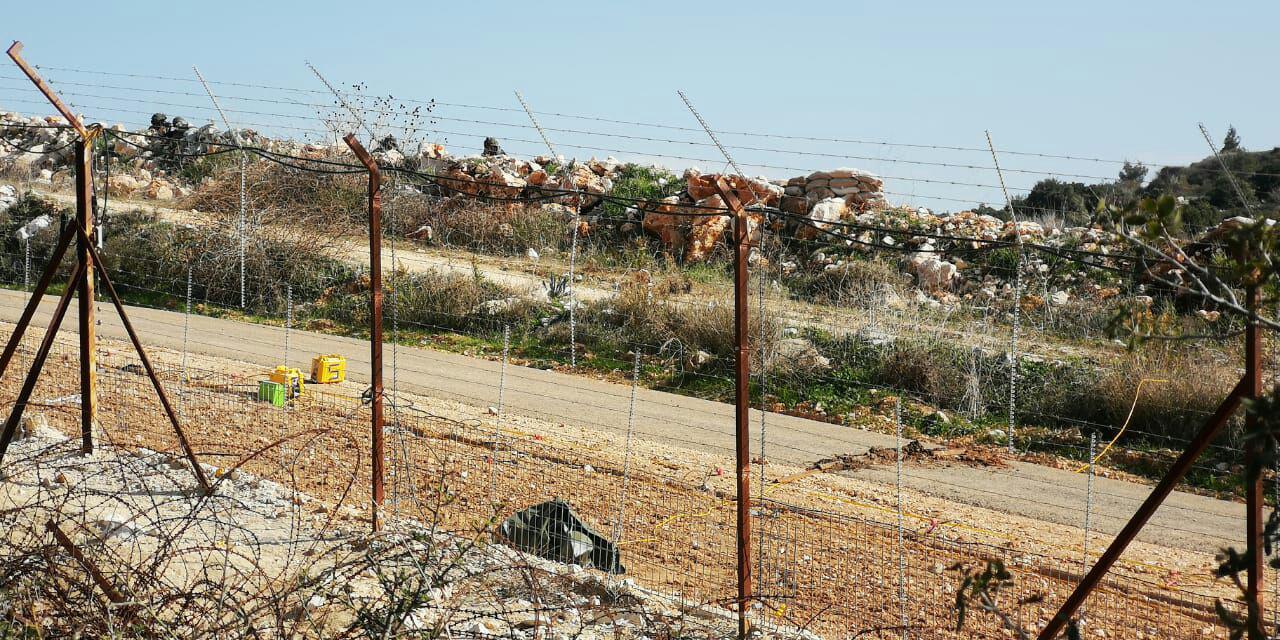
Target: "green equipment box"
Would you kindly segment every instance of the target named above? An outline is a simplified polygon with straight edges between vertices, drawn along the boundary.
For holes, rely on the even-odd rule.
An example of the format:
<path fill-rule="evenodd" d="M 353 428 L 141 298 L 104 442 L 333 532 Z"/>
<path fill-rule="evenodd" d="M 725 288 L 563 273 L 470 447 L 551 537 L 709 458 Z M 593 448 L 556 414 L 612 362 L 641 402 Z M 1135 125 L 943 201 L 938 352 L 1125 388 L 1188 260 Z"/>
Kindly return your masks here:
<path fill-rule="evenodd" d="M 283 407 L 286 403 L 286 386 L 279 383 L 266 380 L 259 381 L 258 400 L 268 402 L 277 407 Z"/>

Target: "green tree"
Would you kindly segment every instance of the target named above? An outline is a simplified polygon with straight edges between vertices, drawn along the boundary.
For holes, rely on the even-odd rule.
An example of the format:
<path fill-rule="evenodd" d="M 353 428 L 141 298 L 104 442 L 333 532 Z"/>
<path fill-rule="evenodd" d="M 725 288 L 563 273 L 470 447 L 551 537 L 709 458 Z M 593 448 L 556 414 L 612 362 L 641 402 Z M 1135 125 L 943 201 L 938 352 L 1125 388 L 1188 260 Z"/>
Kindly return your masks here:
<path fill-rule="evenodd" d="M 1228 152 L 1242 150 L 1240 138 L 1234 126 L 1230 126 L 1222 144 L 1221 152 Z"/>
<path fill-rule="evenodd" d="M 1032 217 L 1052 212 L 1061 215 L 1067 224 L 1075 226 L 1088 224 L 1092 218 L 1091 212 L 1095 209 L 1099 200 L 1111 191 L 1111 185 L 1087 185 L 1077 182 L 1066 182 L 1051 178 L 1037 183 L 1026 196 L 1014 199 L 1014 207 L 1020 217 Z"/>
<path fill-rule="evenodd" d="M 1148 169 L 1142 162 L 1132 163 L 1126 160 L 1123 166 L 1119 173 L 1119 181 L 1122 183 L 1135 183 L 1139 186 L 1144 181 L 1148 173 Z"/>

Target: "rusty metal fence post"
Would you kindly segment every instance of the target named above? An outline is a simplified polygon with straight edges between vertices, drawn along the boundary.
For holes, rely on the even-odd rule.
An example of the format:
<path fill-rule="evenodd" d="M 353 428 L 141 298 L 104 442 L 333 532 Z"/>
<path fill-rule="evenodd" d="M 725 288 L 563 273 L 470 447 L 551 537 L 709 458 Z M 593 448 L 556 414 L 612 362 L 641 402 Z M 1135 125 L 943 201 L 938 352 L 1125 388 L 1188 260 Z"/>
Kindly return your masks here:
<path fill-rule="evenodd" d="M 384 485 L 385 463 L 383 363 L 382 342 L 383 299 L 381 259 L 381 175 L 375 160 L 358 141 L 354 134 L 349 134 L 343 139 L 369 172 L 368 188 L 371 316 L 370 321 L 371 382 L 370 395 L 372 430 L 372 499 L 371 510 L 373 531 L 378 531 L 382 527 L 380 509 L 384 501 L 385 490 Z"/>
<path fill-rule="evenodd" d="M 735 367 L 735 434 L 737 501 L 737 572 L 738 584 L 737 605 L 740 638 L 745 638 L 748 630 L 747 612 L 753 593 L 751 553 L 750 441 L 749 437 L 750 383 L 750 349 L 748 267 L 749 247 L 748 218 L 742 199 L 723 177 L 718 177 L 715 186 L 732 218 L 734 259 L 734 318 L 736 350 Z"/>

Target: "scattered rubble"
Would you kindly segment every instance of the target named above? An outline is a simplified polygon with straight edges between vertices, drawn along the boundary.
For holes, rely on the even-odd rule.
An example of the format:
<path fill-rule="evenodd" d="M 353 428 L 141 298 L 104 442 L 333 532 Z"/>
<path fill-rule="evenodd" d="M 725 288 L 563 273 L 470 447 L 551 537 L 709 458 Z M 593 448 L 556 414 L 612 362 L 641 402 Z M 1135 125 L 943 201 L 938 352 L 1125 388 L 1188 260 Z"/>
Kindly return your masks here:
<path fill-rule="evenodd" d="M 57 521 L 89 561 L 123 574 L 157 571 L 152 581 L 117 580 L 135 600 L 147 603 L 144 617 L 180 621 L 197 636 L 221 637 L 219 620 L 228 607 L 242 613 L 258 635 L 322 637 L 344 629 L 368 631 L 366 615 L 377 610 L 399 634 L 429 633 L 443 637 L 500 636 L 516 639 L 579 638 L 584 640 L 666 637 L 731 638 L 737 621 L 733 611 L 642 587 L 635 582 L 578 564 L 546 560 L 501 544 L 486 544 L 466 533 L 445 533 L 417 521 L 399 520 L 378 535 L 308 515 L 342 511 L 276 483 L 243 472 L 207 467 L 219 479 L 215 495 L 200 499 L 193 478 L 175 456 L 143 448 L 126 451 L 103 445 L 90 457 L 79 453 L 78 442 L 49 427 L 36 413 L 23 423 L 36 426 L 12 444 L 6 475 L 0 482 L 0 506 L 8 516 L 5 561 L 30 562 L 49 553 L 44 522 Z M 760 616 L 752 624 L 767 637 L 789 640 L 819 640 L 816 634 Z M 46 571 L 32 571 L 22 579 L 45 580 Z"/>

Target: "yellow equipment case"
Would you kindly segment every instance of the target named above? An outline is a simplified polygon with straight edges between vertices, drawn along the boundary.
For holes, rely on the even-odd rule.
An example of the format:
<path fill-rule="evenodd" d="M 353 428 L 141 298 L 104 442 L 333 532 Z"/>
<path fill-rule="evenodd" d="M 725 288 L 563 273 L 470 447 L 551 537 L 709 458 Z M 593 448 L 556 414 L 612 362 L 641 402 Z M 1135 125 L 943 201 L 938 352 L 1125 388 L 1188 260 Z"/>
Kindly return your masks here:
<path fill-rule="evenodd" d="M 331 384 L 344 382 L 346 373 L 346 361 L 344 357 L 334 354 L 317 356 L 312 360 L 311 371 L 311 380 L 316 383 L 323 384 Z"/>

